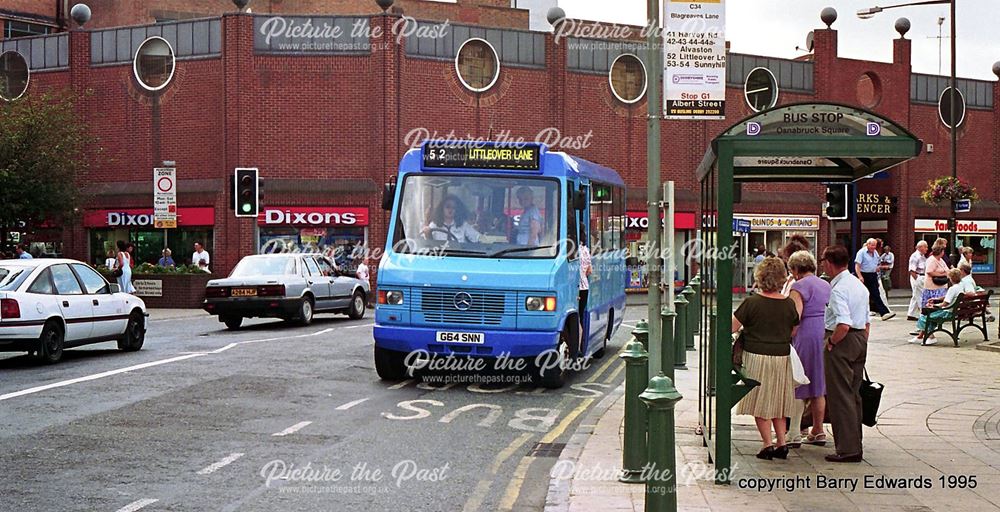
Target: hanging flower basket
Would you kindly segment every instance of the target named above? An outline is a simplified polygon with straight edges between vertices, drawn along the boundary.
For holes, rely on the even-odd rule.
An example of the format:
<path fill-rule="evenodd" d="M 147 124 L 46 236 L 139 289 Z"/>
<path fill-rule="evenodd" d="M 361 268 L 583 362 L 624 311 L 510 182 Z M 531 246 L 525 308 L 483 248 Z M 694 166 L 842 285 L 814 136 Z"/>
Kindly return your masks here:
<path fill-rule="evenodd" d="M 928 182 L 928 188 L 922 192 L 921 197 L 926 204 L 933 206 L 938 206 L 944 203 L 950 203 L 951 201 L 967 199 L 974 203 L 979 199 L 976 189 L 970 185 L 955 178 L 949 177 L 943 177 Z"/>

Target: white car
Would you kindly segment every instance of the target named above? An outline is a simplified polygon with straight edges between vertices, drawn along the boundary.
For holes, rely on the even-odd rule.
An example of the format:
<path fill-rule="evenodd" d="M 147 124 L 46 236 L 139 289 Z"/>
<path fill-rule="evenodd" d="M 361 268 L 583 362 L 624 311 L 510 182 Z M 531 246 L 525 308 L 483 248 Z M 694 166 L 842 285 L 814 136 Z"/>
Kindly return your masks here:
<path fill-rule="evenodd" d="M 87 344 L 115 340 L 122 351 L 137 351 L 143 346 L 146 329 L 146 307 L 142 300 L 130 294 L 120 293 L 118 285 L 109 283 L 103 276 L 85 263 L 67 259 L 15 259 L 0 261 L 0 351 L 24 351 L 35 354 L 42 362 L 55 363 L 61 358 L 64 349 Z"/>

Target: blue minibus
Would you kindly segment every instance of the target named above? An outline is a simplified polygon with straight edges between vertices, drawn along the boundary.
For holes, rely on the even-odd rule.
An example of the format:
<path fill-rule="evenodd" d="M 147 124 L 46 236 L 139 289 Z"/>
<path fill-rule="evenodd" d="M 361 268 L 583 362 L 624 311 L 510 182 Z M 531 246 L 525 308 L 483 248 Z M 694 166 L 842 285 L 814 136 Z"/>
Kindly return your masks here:
<path fill-rule="evenodd" d="M 382 207 L 391 211 L 386 247 L 378 268 L 374 357 L 378 376 L 391 381 L 406 377 L 417 361 L 441 357 L 526 361 L 533 379 L 545 387 L 561 387 L 574 363 L 603 356 L 608 341 L 622 322 L 625 304 L 625 183 L 615 171 L 539 144 L 508 144 L 465 141 L 427 141 L 403 155 L 397 177 L 385 186 Z M 593 255 L 585 306 L 580 298 L 580 241 L 586 244 Z"/>

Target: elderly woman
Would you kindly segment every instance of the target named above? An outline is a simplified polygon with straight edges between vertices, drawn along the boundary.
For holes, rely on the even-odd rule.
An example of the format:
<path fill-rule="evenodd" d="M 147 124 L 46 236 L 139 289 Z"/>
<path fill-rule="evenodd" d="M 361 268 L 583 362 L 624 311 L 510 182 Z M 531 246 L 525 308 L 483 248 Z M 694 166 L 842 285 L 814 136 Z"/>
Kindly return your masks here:
<path fill-rule="evenodd" d="M 788 450 L 786 443 L 786 419 L 794 410 L 794 383 L 791 364 L 789 356 L 795 327 L 799 324 L 799 316 L 794 301 L 780 293 L 788 274 L 785 264 L 778 258 L 765 258 L 753 271 L 760 292 L 745 299 L 733 314 L 733 332 L 743 329 L 743 371 L 748 377 L 761 383 L 739 402 L 736 413 L 753 415 L 764 447 L 756 456 L 761 459 L 787 458 Z M 772 444 L 772 426 L 777 440 L 777 447 Z"/>
<path fill-rule="evenodd" d="M 793 300 L 800 322 L 793 339 L 793 345 L 801 361 L 810 383 L 795 389 L 796 406 L 791 417 L 790 445 L 794 447 L 801 444 L 805 437 L 805 443 L 822 446 L 827 442 L 823 428 L 826 388 L 824 369 L 824 346 L 825 332 L 824 321 L 825 307 L 829 300 L 831 292 L 830 284 L 814 275 L 818 264 L 810 252 L 804 250 L 793 253 L 788 260 L 788 265 L 794 280 L 789 297 Z M 811 431 L 803 429 L 799 436 L 793 436 L 791 432 L 798 432 L 805 404 L 808 400 L 813 424 Z"/>
<path fill-rule="evenodd" d="M 927 258 L 925 266 L 925 286 L 921 298 L 921 303 L 922 307 L 927 307 L 928 301 L 942 297 L 947 293 L 947 282 L 938 284 L 934 282 L 935 278 L 940 279 L 947 276 L 948 266 L 944 259 L 947 246 L 936 242 L 931 249 L 930 256 Z"/>
<path fill-rule="evenodd" d="M 917 335 L 907 341 L 911 343 L 922 343 L 926 345 L 933 345 L 937 343 L 936 339 L 933 335 L 928 337 L 926 341 L 922 340 L 929 319 L 939 319 L 945 317 L 947 313 L 944 310 L 956 301 L 962 293 L 975 293 L 977 289 L 973 281 L 963 279 L 963 272 L 958 268 L 951 268 L 947 274 L 951 285 L 947 290 L 946 294 L 942 300 L 933 299 L 924 307 L 936 309 L 928 314 L 922 314 L 917 321 Z M 972 267 L 965 266 L 971 270 Z"/>

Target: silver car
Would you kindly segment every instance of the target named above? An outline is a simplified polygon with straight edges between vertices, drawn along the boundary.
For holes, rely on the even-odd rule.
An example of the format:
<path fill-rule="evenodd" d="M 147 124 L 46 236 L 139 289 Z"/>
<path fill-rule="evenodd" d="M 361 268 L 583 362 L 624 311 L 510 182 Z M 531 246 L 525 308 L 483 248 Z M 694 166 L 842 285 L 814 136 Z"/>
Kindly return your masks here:
<path fill-rule="evenodd" d="M 316 312 L 344 313 L 354 320 L 364 316 L 369 294 L 369 283 L 339 271 L 329 258 L 320 254 L 272 254 L 247 256 L 238 263 L 228 278 L 211 280 L 207 284 L 203 309 L 219 318 L 230 329 L 238 329 L 246 317 L 271 317 L 296 322 L 300 325 L 310 324 Z"/>

